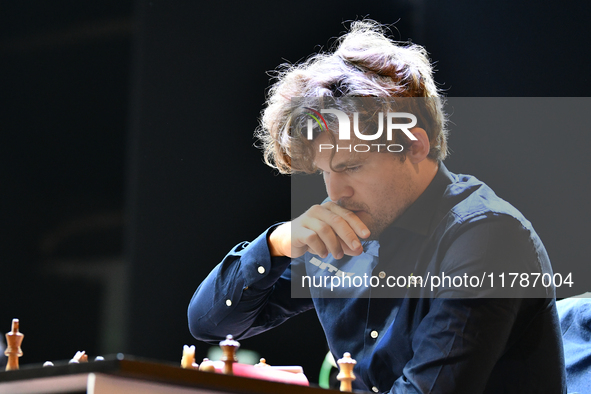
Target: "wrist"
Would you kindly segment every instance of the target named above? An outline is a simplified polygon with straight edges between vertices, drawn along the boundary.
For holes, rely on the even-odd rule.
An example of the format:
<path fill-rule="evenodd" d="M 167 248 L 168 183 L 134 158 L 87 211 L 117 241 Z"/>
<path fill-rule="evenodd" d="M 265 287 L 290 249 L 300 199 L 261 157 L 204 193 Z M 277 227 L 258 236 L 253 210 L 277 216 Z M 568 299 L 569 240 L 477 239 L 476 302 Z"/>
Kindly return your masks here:
<path fill-rule="evenodd" d="M 287 254 L 282 251 L 282 247 L 283 243 L 285 229 L 290 223 L 284 223 L 279 226 L 275 227 L 267 236 L 267 242 L 270 254 L 271 257 L 275 257 L 286 256 Z"/>

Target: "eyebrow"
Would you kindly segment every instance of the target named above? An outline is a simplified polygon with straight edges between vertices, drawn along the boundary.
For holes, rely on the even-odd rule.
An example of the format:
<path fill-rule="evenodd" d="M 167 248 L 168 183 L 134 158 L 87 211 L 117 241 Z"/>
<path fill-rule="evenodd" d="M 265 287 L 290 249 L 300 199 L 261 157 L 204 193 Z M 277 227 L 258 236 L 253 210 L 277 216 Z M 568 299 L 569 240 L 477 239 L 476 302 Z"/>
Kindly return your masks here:
<path fill-rule="evenodd" d="M 334 170 L 340 171 L 345 169 L 349 167 L 354 167 L 361 164 L 363 160 L 357 159 L 353 159 L 351 160 L 345 161 L 333 166 Z"/>

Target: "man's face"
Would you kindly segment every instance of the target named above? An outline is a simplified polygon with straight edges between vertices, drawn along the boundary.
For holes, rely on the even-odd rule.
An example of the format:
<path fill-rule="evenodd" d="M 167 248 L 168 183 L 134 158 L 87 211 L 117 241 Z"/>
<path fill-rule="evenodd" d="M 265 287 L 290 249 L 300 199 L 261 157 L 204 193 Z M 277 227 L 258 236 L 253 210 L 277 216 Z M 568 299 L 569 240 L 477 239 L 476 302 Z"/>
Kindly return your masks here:
<path fill-rule="evenodd" d="M 331 143 L 327 135 L 322 135 L 315 141 L 316 151 L 315 164 L 322 172 L 328 196 L 334 202 L 343 207 L 356 213 L 371 231 L 371 239 L 374 239 L 410 206 L 418 196 L 416 182 L 416 174 L 409 160 L 401 161 L 399 156 L 386 152 L 351 153 L 343 148 L 356 143 L 352 141 L 339 141 L 339 150 L 335 155 L 332 161 L 332 166 L 336 171 L 331 170 L 330 162 L 331 150 L 318 151 L 319 144 L 327 144 Z"/>

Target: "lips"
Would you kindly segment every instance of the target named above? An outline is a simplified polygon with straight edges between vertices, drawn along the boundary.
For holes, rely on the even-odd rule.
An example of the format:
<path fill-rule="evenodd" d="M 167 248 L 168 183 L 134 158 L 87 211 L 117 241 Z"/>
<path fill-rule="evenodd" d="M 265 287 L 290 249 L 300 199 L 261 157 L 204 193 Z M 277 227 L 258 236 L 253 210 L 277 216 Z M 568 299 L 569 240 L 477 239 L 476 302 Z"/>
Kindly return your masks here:
<path fill-rule="evenodd" d="M 338 204 L 338 205 L 350 211 L 355 213 L 362 212 L 366 212 L 365 209 L 359 209 L 358 207 L 365 204 L 353 204 L 349 205 L 341 203 Z M 356 205 L 358 206 L 355 206 Z"/>

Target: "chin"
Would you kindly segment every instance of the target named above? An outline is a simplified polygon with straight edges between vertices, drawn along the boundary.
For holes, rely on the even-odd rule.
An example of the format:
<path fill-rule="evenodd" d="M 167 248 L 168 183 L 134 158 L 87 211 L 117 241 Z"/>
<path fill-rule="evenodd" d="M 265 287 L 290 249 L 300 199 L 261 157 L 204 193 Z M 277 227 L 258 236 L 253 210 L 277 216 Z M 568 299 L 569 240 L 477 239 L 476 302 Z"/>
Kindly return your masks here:
<path fill-rule="evenodd" d="M 360 211 L 353 211 L 361 220 L 365 225 L 369 227 L 371 224 L 371 218 L 367 212 L 363 210 L 358 210 Z"/>
<path fill-rule="evenodd" d="M 374 238 L 375 230 L 376 232 L 376 227 L 374 222 L 372 219 L 371 215 L 369 214 L 365 211 L 355 211 L 354 213 L 358 216 L 361 221 L 367 226 L 371 233 L 369 237 L 364 239 L 359 238 L 361 239 L 359 240 L 373 240 L 378 238 Z"/>

